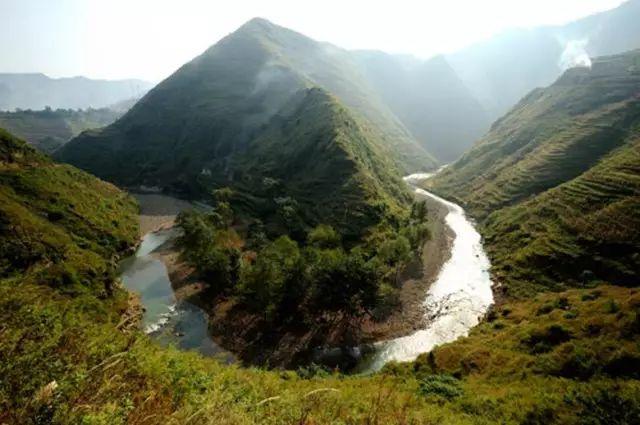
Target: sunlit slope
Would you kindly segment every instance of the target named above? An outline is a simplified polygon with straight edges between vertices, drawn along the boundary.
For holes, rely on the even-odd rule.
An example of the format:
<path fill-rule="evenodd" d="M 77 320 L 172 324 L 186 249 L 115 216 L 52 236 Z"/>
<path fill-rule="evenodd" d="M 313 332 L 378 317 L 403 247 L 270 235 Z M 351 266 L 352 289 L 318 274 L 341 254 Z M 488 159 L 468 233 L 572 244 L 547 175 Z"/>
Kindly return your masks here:
<path fill-rule="evenodd" d="M 39 283 L 48 283 L 67 291 L 77 291 L 86 286 L 92 286 L 97 282 L 107 283 L 114 277 L 112 260 L 135 242 L 137 236 L 136 209 L 134 201 L 115 187 L 68 165 L 59 165 L 3 130 L 0 130 L 0 244 L 0 279 L 21 276 L 20 280 L 29 277 Z"/>
<path fill-rule="evenodd" d="M 566 72 L 558 81 L 548 88 L 535 90 L 526 97 L 509 113 L 495 123 L 489 133 L 461 158 L 435 178 L 431 184 L 437 191 L 462 202 L 474 216 L 482 218 L 495 209 L 513 204 L 576 177 L 594 165 L 603 157 L 616 148 L 624 145 L 640 120 L 640 51 L 634 51 L 626 54 L 602 58 L 595 61 L 592 69 L 576 68 Z"/>
<path fill-rule="evenodd" d="M 277 213 L 277 206 L 271 198 L 291 197 L 299 206 L 306 223 L 329 222 L 349 237 L 358 237 L 366 227 L 373 225 L 390 213 L 399 212 L 410 200 L 409 193 L 395 170 L 392 160 L 385 156 L 376 142 L 376 133 L 360 120 L 356 118 L 333 96 L 321 89 L 316 88 L 299 92 L 267 126 L 262 134 L 250 144 L 246 152 L 235 157 L 231 166 L 238 171 L 232 184 L 237 190 L 238 196 L 245 197 L 245 204 L 255 210 L 253 216 L 269 217 Z"/>
<path fill-rule="evenodd" d="M 475 217 L 479 218 L 496 277 L 504 283 L 503 289 L 515 296 L 542 289 L 591 284 L 600 280 L 634 286 L 639 283 L 640 253 L 640 53 L 635 51 L 628 54 L 598 59 L 592 69 L 573 69 L 551 87 L 535 91 L 524 99 L 512 112 L 496 123 L 486 138 L 432 182 L 434 190 L 463 202 Z"/>
<path fill-rule="evenodd" d="M 484 232 L 496 273 L 509 281 L 520 282 L 513 290 L 533 286 L 560 287 L 564 285 L 584 285 L 600 280 L 635 286 L 640 284 L 638 273 L 640 269 L 640 130 L 626 139 L 626 145 L 617 149 L 588 171 L 574 179 L 518 205 L 499 210 L 488 217 L 484 226 Z"/>

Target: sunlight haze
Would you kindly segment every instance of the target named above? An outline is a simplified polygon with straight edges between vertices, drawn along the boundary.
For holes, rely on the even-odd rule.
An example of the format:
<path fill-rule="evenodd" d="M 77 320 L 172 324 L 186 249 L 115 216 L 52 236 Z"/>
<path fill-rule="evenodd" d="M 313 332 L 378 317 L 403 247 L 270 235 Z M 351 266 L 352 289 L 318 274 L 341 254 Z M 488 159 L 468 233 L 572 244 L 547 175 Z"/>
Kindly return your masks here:
<path fill-rule="evenodd" d="M 109 1 L 53 0 L 5 0 L 0 3 L 0 15 L 12 17 L 0 30 L 2 36 L 0 72 L 43 72 L 52 77 L 83 75 L 92 78 L 139 78 L 156 82 L 168 76 L 180 66 L 253 17 L 260 16 L 278 24 L 301 32 L 315 39 L 351 49 L 374 49 L 426 58 L 438 53 L 449 53 L 509 29 L 545 25 L 557 25 L 618 6 L 622 0 L 489 0 L 480 2 L 465 0 L 441 1 L 342 1 L 328 0 L 321 3 L 282 0 L 265 2 L 249 0 L 228 2 L 197 0 L 169 1 L 165 0 Z"/>

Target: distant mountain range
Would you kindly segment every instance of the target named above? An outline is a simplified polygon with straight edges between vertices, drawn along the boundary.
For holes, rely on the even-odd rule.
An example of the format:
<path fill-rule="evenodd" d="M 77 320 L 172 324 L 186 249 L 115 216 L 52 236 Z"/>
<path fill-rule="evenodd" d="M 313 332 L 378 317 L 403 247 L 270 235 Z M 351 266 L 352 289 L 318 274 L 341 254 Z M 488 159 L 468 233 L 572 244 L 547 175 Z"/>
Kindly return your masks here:
<path fill-rule="evenodd" d="M 126 111 L 116 110 L 109 108 L 75 110 L 69 109 L 22 110 L 11 112 L 0 112 L 0 127 L 23 139 L 42 152 L 51 153 L 85 130 L 103 127 L 112 123 Z M 121 109 L 127 106 L 123 103 Z"/>
<path fill-rule="evenodd" d="M 567 68 L 588 61 L 590 57 L 607 55 L 619 53 L 640 47 L 640 0 L 629 0 L 617 8 L 590 16 L 565 25 L 512 30 L 447 56 L 446 59 L 487 112 L 489 120 L 493 121 L 505 113 L 532 89 L 550 84 Z"/>
<path fill-rule="evenodd" d="M 508 282 L 507 288 L 517 292 L 536 284 L 556 288 L 565 285 L 583 284 L 583 280 L 599 279 L 637 285 L 637 271 L 640 267 L 640 179 L 640 49 L 623 54 L 594 59 L 592 67 L 570 68 L 549 88 L 534 90 L 506 115 L 496 122 L 489 133 L 468 152 L 429 183 L 438 193 L 462 203 L 474 217 L 480 219 L 496 273 Z"/>
<path fill-rule="evenodd" d="M 132 98 L 139 98 L 143 95 L 152 87 L 151 83 L 145 81 L 132 79 L 126 80 L 94 80 L 83 77 L 63 78 L 51 78 L 39 73 L 0 73 L 0 110 L 11 111 L 17 109 L 26 109 L 39 110 L 49 107 L 53 109 L 78 109 L 107 107 Z"/>

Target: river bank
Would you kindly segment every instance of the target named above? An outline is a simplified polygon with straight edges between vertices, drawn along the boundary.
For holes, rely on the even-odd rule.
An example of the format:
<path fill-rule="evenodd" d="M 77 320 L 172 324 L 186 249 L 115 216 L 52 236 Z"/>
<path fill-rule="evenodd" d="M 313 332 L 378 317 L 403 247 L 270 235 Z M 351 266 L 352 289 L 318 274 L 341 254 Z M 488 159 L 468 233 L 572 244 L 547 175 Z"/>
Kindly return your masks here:
<path fill-rule="evenodd" d="M 194 270 L 181 261 L 172 241 L 168 239 L 150 255 L 164 264 L 176 300 L 188 302 L 206 311 L 209 318 L 209 334 L 213 340 L 238 356 L 242 361 L 252 364 L 266 364 L 274 366 L 308 365 L 310 352 L 317 347 L 330 347 L 344 344 L 345 340 L 352 346 L 360 346 L 408 335 L 426 326 L 427 313 L 423 301 L 430 286 L 436 278 L 442 265 L 448 260 L 453 235 L 444 220 L 448 210 L 439 202 L 427 196 L 415 195 L 427 204 L 431 238 L 425 242 L 420 257 L 415 259 L 402 274 L 399 295 L 399 306 L 382 320 L 374 320 L 370 316 L 355 326 L 350 320 L 336 320 L 321 322 L 313 330 L 289 324 L 281 329 L 266 329 L 260 316 L 250 314 L 236 305 L 233 299 L 215 298 L 207 293 L 207 285 L 199 280 Z M 177 213 L 191 207 L 190 203 L 159 194 L 136 195 L 141 207 L 140 219 L 141 233 L 172 227 Z"/>

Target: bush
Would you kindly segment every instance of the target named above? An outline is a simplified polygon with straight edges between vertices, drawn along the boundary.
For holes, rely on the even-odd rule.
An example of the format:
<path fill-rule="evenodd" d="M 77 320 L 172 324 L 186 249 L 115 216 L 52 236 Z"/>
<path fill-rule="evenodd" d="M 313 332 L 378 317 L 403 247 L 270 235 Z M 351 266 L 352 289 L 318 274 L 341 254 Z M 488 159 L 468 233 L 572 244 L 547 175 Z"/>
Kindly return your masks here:
<path fill-rule="evenodd" d="M 636 424 L 640 423 L 640 395 L 637 391 L 632 397 L 628 397 L 610 388 L 599 388 L 595 390 L 589 389 L 584 389 L 581 391 L 575 391 L 566 397 L 565 402 L 571 406 L 575 406 L 579 409 L 578 416 L 580 424 L 589 425 L 619 425 Z"/>
<path fill-rule="evenodd" d="M 456 398 L 462 395 L 463 391 L 460 386 L 460 381 L 449 375 L 430 375 L 421 379 L 419 386 L 419 391 L 422 396 L 437 396 L 449 400 Z"/>
<path fill-rule="evenodd" d="M 554 346 L 556 346 L 571 339 L 571 333 L 560 325 L 552 325 L 541 331 L 537 331 L 533 333 L 527 338 L 523 342 L 530 348 L 530 352 L 534 354 L 547 352 L 552 350 Z"/>
<path fill-rule="evenodd" d="M 307 239 L 308 245 L 320 248 L 335 248 L 339 247 L 341 243 L 341 239 L 340 235 L 336 232 L 334 228 L 328 225 L 324 224 L 320 224 L 309 232 Z"/>

